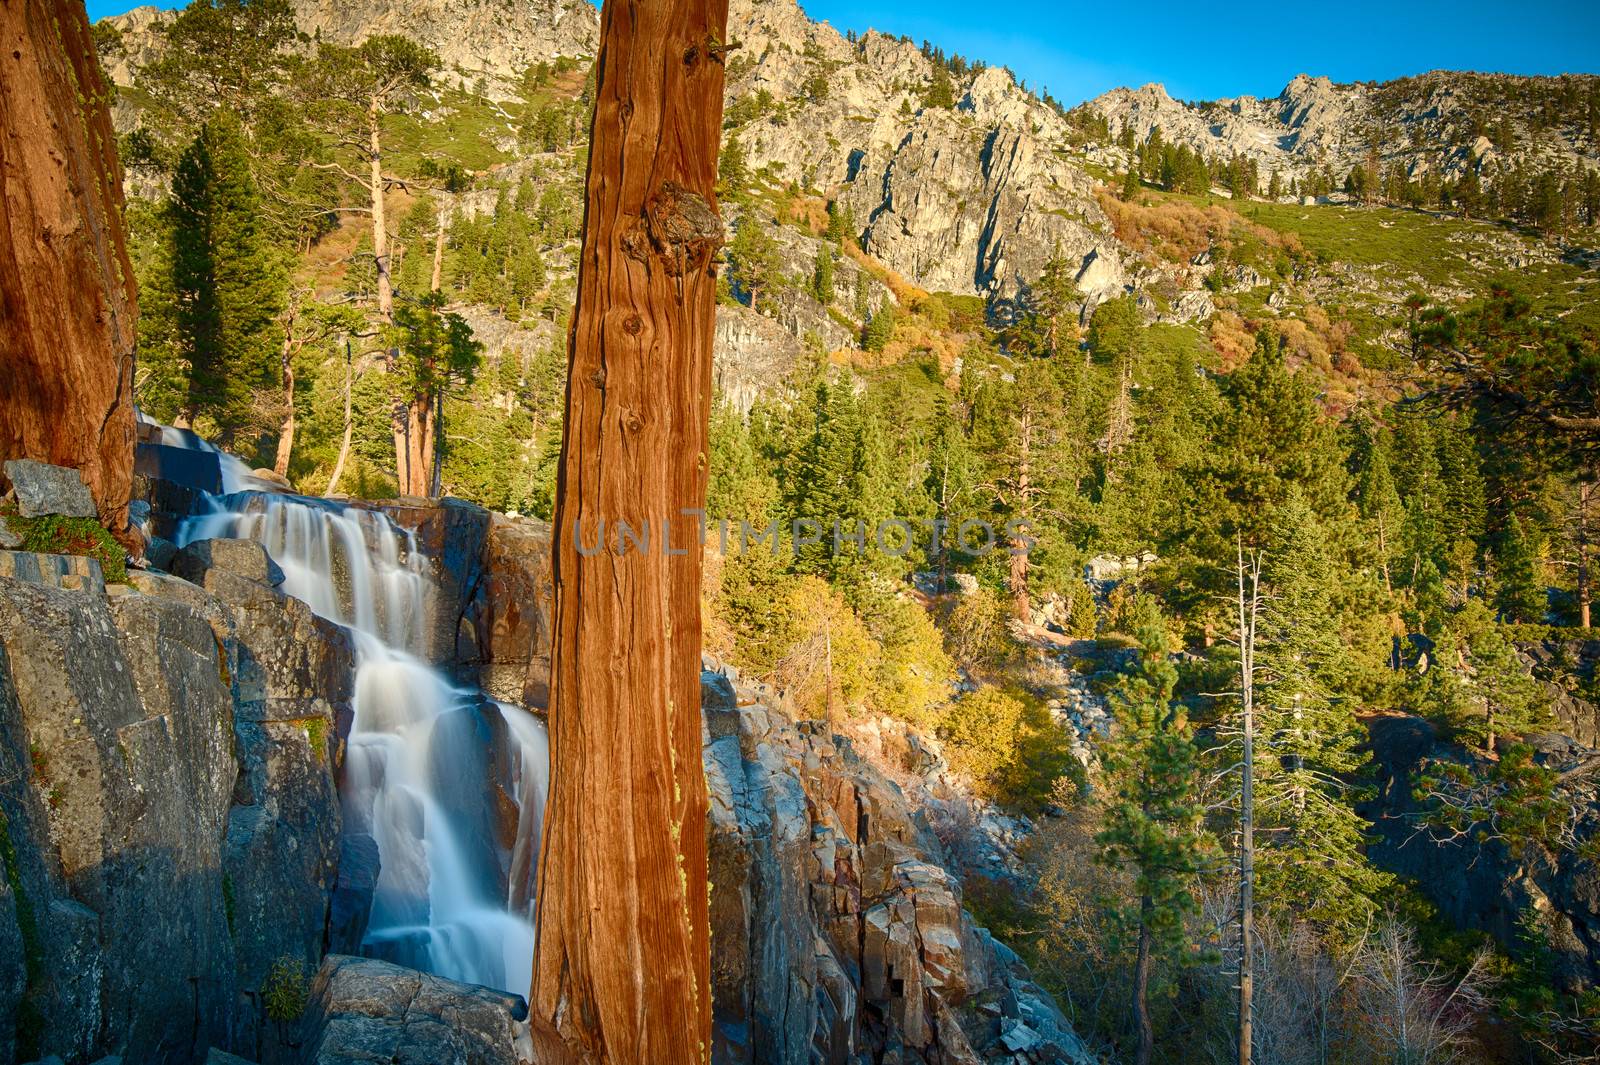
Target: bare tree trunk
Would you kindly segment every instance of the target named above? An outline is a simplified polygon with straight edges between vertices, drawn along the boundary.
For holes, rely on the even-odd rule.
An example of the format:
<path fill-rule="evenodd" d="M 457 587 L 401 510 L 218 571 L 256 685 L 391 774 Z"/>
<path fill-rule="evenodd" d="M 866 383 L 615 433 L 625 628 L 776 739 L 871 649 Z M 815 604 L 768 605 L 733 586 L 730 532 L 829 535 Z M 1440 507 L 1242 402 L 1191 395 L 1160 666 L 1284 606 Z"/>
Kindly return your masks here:
<path fill-rule="evenodd" d="M 295 398 L 295 376 L 293 366 L 291 333 L 286 331 L 281 353 L 281 370 L 285 394 L 285 414 L 280 430 L 273 469 L 280 478 L 287 476 L 293 448 L 296 429 Z"/>
<path fill-rule="evenodd" d="M 344 426 L 340 450 L 325 493 L 325 495 L 335 495 L 351 449 L 353 433 L 352 397 L 353 389 L 353 370 L 349 342 L 346 340 L 346 361 L 347 365 L 344 392 Z"/>
<path fill-rule="evenodd" d="M 556 504 L 551 676 L 551 792 L 539 871 L 537 955 L 530 998 L 540 1057 L 596 1065 L 694 1065 L 708 1061 L 711 1044 L 710 951 L 707 881 L 707 795 L 701 760 L 699 523 L 694 512 L 704 508 L 716 281 L 713 264 L 725 232 L 714 203 L 723 94 L 727 0 L 606 0 L 603 10 L 576 308 L 570 338 L 566 420 Z M 579 554 L 575 534 L 593 536 L 600 522 L 656 525 L 650 549 Z"/>
<path fill-rule="evenodd" d="M 1237 576 L 1243 747 L 1240 816 L 1240 906 L 1239 911 L 1241 942 L 1238 1018 L 1239 1065 L 1250 1065 L 1253 1052 L 1254 933 L 1253 904 L 1255 843 L 1254 838 L 1254 661 L 1257 617 L 1259 610 L 1260 556 L 1253 557 L 1247 571 L 1241 540 L 1238 545 Z M 1249 581 L 1248 597 L 1246 590 L 1247 576 Z"/>
<path fill-rule="evenodd" d="M 438 220 L 432 265 L 430 285 L 430 291 L 435 292 L 440 291 L 442 283 L 442 262 L 448 214 L 448 208 L 441 207 Z"/>
<path fill-rule="evenodd" d="M 1378 533 L 1379 541 L 1378 545 L 1380 556 L 1380 566 L 1386 591 L 1392 591 L 1392 587 L 1385 517 L 1380 510 L 1378 517 Z"/>
<path fill-rule="evenodd" d="M 1024 622 L 1030 619 L 1028 584 L 1029 561 L 1022 537 L 1018 536 L 1011 543 L 1009 587 L 1012 597 L 1012 610 L 1015 617 Z M 1024 409 L 1021 415 L 1019 438 L 1019 455 L 1017 485 L 1018 510 L 1023 517 L 1029 513 L 1032 410 Z"/>
<path fill-rule="evenodd" d="M 0 10 L 0 228 L 0 460 L 28 458 L 77 469 L 89 489 L 101 522 L 129 548 L 139 551 L 143 538 L 128 526 L 135 424 L 132 398 L 137 289 L 125 239 L 121 169 L 108 107 L 109 90 L 100 68 L 83 5 L 62 0 L 4 0 Z"/>
<path fill-rule="evenodd" d="M 287 476 L 293 448 L 296 429 L 294 357 L 302 341 L 296 337 L 296 328 L 300 307 L 300 293 L 294 290 L 290 295 L 283 317 L 283 339 L 280 351 L 280 366 L 285 395 L 285 414 L 280 430 L 273 468 L 274 472 L 282 478 Z"/>
<path fill-rule="evenodd" d="M 1139 935 L 1133 982 L 1132 1018 L 1136 1038 L 1135 1065 L 1150 1065 L 1153 1056 L 1154 1038 L 1152 1025 L 1148 1010 L 1148 987 L 1151 964 L 1152 936 L 1150 923 L 1153 918 L 1153 899 L 1144 895 L 1141 899 Z"/>
<path fill-rule="evenodd" d="M 1589 559 L 1590 541 L 1588 520 L 1593 484 L 1587 472 L 1579 482 L 1579 501 L 1577 527 L 1577 594 L 1580 616 L 1580 626 L 1590 628 L 1592 592 Z"/>
<path fill-rule="evenodd" d="M 381 112 L 379 99 L 373 96 L 368 111 L 370 190 L 373 247 L 376 275 L 376 292 L 378 311 L 384 325 L 390 327 L 395 325 L 393 298 L 391 248 L 386 226 L 385 183 L 382 171 Z M 391 427 L 395 450 L 397 491 L 401 495 L 418 495 L 412 463 L 411 436 L 407 405 L 403 399 L 396 397 L 391 407 Z M 386 355 L 387 370 L 392 373 L 397 369 L 398 349 L 389 346 Z"/>

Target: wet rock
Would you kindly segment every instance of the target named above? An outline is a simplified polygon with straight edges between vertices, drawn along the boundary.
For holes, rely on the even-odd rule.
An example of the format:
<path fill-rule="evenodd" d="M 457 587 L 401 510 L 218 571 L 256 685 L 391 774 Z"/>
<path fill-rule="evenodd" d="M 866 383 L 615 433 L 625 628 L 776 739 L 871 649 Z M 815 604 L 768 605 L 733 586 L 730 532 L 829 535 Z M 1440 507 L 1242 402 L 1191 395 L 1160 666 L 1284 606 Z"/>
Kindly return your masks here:
<path fill-rule="evenodd" d="M 217 538 L 194 542 L 181 549 L 171 561 L 170 569 L 173 574 L 198 585 L 209 588 L 208 575 L 214 571 L 219 571 L 275 587 L 281 585 L 285 579 L 283 571 L 267 554 L 264 548 L 254 540 Z"/>
<path fill-rule="evenodd" d="M 207 1053 L 204 1065 L 254 1065 L 246 1059 L 213 1047 Z"/>
<path fill-rule="evenodd" d="M 198 493 L 221 494 L 223 487 L 219 453 L 215 451 L 145 442 L 140 442 L 135 445 L 134 470 L 136 477 L 165 481 L 172 485 Z"/>
<path fill-rule="evenodd" d="M 304 1044 L 302 1060 L 310 1065 L 369 1065 L 375 1061 L 401 1065 L 516 1065 L 531 1058 L 525 1027 L 527 1008 L 521 997 L 440 978 L 378 960 L 330 954 L 317 973 L 303 1020 Z"/>
<path fill-rule="evenodd" d="M 88 487 L 77 470 L 47 464 L 29 459 L 12 459 L 4 463 L 5 476 L 11 482 L 21 516 L 26 518 L 53 515 L 77 518 L 94 518 L 97 512 Z"/>
<path fill-rule="evenodd" d="M 341 840 L 336 884 L 331 898 L 328 925 L 328 944 L 331 953 L 355 953 L 359 951 L 366 931 L 381 865 L 378 843 L 371 835 L 363 833 L 346 833 Z"/>

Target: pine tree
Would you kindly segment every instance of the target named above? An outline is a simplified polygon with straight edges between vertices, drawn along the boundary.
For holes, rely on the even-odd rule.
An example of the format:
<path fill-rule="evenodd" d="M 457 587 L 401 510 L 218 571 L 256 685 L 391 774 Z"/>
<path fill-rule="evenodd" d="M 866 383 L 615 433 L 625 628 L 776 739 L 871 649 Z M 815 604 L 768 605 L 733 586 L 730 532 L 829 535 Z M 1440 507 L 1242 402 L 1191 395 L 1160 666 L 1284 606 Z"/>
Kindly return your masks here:
<path fill-rule="evenodd" d="M 1511 515 L 1495 554 L 1496 604 L 1505 618 L 1516 622 L 1539 623 L 1544 621 L 1548 606 L 1546 587 L 1541 577 L 1538 550 L 1522 517 Z"/>
<path fill-rule="evenodd" d="M 935 67 L 932 77 L 923 94 L 923 106 L 929 108 L 953 109 L 956 103 L 955 86 L 948 72 L 942 67 Z"/>
<path fill-rule="evenodd" d="M 828 203 L 827 239 L 842 248 L 855 243 L 858 235 L 856 229 L 853 211 L 848 205 L 841 204 L 837 199 Z"/>
<path fill-rule="evenodd" d="M 207 416 L 225 440 L 251 424 L 254 394 L 272 388 L 277 378 L 281 337 L 278 319 L 285 299 L 285 280 L 280 252 L 269 241 L 242 128 L 235 117 L 221 113 L 206 123 L 177 166 L 169 209 L 173 235 L 172 278 L 178 346 L 189 369 L 187 395 L 179 416 L 185 425 Z"/>
<path fill-rule="evenodd" d="M 818 249 L 812 282 L 812 294 L 825 308 L 832 304 L 835 297 L 834 272 L 834 259 L 836 252 L 828 245 L 824 244 Z"/>
<path fill-rule="evenodd" d="M 1308 374 L 1290 373 L 1284 361 L 1281 337 L 1264 329 L 1250 358 L 1220 382 L 1221 404 L 1211 426 L 1210 439 L 1192 476 L 1197 497 L 1182 538 L 1210 573 L 1197 575 L 1198 582 L 1218 590 L 1231 582 L 1235 537 L 1242 534 L 1246 548 L 1264 548 L 1271 540 L 1279 511 L 1296 488 L 1336 544 L 1347 534 L 1352 517 L 1349 476 L 1334 428 L 1322 415 Z"/>
<path fill-rule="evenodd" d="M 1487 751 L 1494 749 L 1496 739 L 1503 734 L 1522 734 L 1544 726 L 1548 719 L 1548 696 L 1518 655 L 1513 642 L 1481 599 L 1471 599 L 1437 631 L 1438 638 L 1431 666 L 1416 679 L 1410 699 L 1425 713 Z"/>
<path fill-rule="evenodd" d="M 752 310 L 760 310 L 760 299 L 782 289 L 784 285 L 777 244 L 754 211 L 748 211 L 739 217 L 734 237 L 728 248 L 729 276 L 735 291 L 744 298 Z"/>
<path fill-rule="evenodd" d="M 745 193 L 749 180 L 749 173 L 746 152 L 736 133 L 730 133 L 725 139 L 719 156 L 718 169 L 718 194 L 723 198 L 737 200 Z"/>
<path fill-rule="evenodd" d="M 1099 862 L 1133 872 L 1135 902 L 1127 919 L 1137 927 L 1138 939 L 1131 1003 L 1136 1043 L 1133 1059 L 1136 1065 L 1149 1065 L 1155 1039 L 1149 1015 L 1148 990 L 1153 966 L 1159 957 L 1179 957 L 1187 941 L 1185 919 L 1195 908 L 1195 887 L 1212 849 L 1203 830 L 1196 751 L 1182 706 L 1172 699 L 1178 673 L 1169 660 L 1166 629 L 1152 601 L 1143 598 L 1135 607 L 1135 627 L 1141 648 L 1138 664 L 1120 683 L 1115 696 L 1116 734 L 1101 747 L 1106 793 L 1102 831 L 1096 835 Z"/>
<path fill-rule="evenodd" d="M 1274 531 L 1266 552 L 1263 578 L 1268 598 L 1259 624 L 1257 653 L 1258 819 L 1261 836 L 1259 898 L 1267 908 L 1303 916 L 1335 930 L 1357 928 L 1372 912 L 1385 878 L 1366 863 L 1363 851 L 1367 825 L 1353 809 L 1355 785 L 1368 761 L 1359 749 L 1365 737 L 1347 693 L 1347 653 L 1341 642 L 1334 593 L 1337 581 L 1322 528 L 1299 492 L 1293 489 L 1274 515 Z"/>
<path fill-rule="evenodd" d="M 1055 356 L 1076 342 L 1077 337 L 1072 306 L 1082 298 L 1076 288 L 1074 266 L 1057 247 L 1047 261 L 1038 279 L 1028 288 L 1021 318 L 1012 331 L 1012 341 L 1020 350 L 1039 357 Z"/>
<path fill-rule="evenodd" d="M 1357 464 L 1355 495 L 1358 510 L 1370 531 L 1374 551 L 1386 589 L 1393 588 L 1396 570 L 1403 556 L 1401 534 L 1405 516 L 1405 509 L 1395 484 L 1390 465 L 1390 443 L 1382 429 L 1369 419 L 1358 424 L 1355 457 Z"/>
<path fill-rule="evenodd" d="M 407 437 L 407 449 L 397 460 L 410 468 L 407 481 L 428 487 L 427 494 L 432 495 L 433 475 L 445 438 L 437 419 L 445 393 L 451 388 L 470 384 L 481 362 L 484 346 L 474 338 L 471 327 L 460 315 L 444 311 L 442 293 L 430 293 L 414 304 L 403 304 L 396 309 L 396 322 L 388 342 L 397 353 L 388 375 L 399 401 L 406 405 L 414 435 Z"/>

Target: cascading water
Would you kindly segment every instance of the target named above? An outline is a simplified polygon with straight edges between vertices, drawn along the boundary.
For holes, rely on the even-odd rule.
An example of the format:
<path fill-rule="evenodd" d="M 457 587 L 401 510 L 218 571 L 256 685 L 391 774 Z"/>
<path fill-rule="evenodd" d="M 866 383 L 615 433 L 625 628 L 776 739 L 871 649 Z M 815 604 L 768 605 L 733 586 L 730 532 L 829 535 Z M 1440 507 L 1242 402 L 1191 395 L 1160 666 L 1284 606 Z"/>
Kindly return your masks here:
<path fill-rule="evenodd" d="M 319 615 L 350 627 L 357 644 L 354 711 L 342 792 L 346 832 L 369 833 L 377 843 L 381 864 L 364 948 L 376 956 L 447 977 L 527 995 L 534 947 L 533 887 L 547 783 L 548 745 L 543 725 L 523 709 L 493 702 L 476 689 L 458 687 L 417 655 L 423 636 L 428 581 L 413 537 L 382 514 L 316 499 L 247 490 L 207 500 L 209 512 L 189 518 L 178 532 L 179 545 L 217 536 L 258 540 L 285 573 L 284 592 L 303 600 Z M 499 788 L 517 809 L 514 836 L 491 800 Z"/>

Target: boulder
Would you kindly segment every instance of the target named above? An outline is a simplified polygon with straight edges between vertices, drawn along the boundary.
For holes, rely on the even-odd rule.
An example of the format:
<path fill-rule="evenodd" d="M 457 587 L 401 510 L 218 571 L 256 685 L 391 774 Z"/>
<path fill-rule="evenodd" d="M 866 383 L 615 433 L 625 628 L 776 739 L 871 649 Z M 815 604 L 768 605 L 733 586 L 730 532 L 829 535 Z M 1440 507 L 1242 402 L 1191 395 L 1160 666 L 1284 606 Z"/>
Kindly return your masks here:
<path fill-rule="evenodd" d="M 77 470 L 48 464 L 29 459 L 14 459 L 4 462 L 5 475 L 11 482 L 21 517 L 34 517 L 57 515 L 76 518 L 95 518 L 97 511 L 90 491 Z"/>
<path fill-rule="evenodd" d="M 527 1008 L 522 998 L 474 985 L 463 984 L 374 959 L 329 954 L 316 975 L 302 1022 L 304 1040 L 302 1061 L 310 1065 L 370 1065 L 375 1061 L 400 1065 L 516 1065 L 531 1061 L 531 1050 L 526 1028 Z"/>
<path fill-rule="evenodd" d="M 283 571 L 267 554 L 264 548 L 254 540 L 218 538 L 194 542 L 181 549 L 171 561 L 169 568 L 174 575 L 204 587 L 209 587 L 208 574 L 216 570 L 275 587 L 281 585 L 285 578 Z"/>

